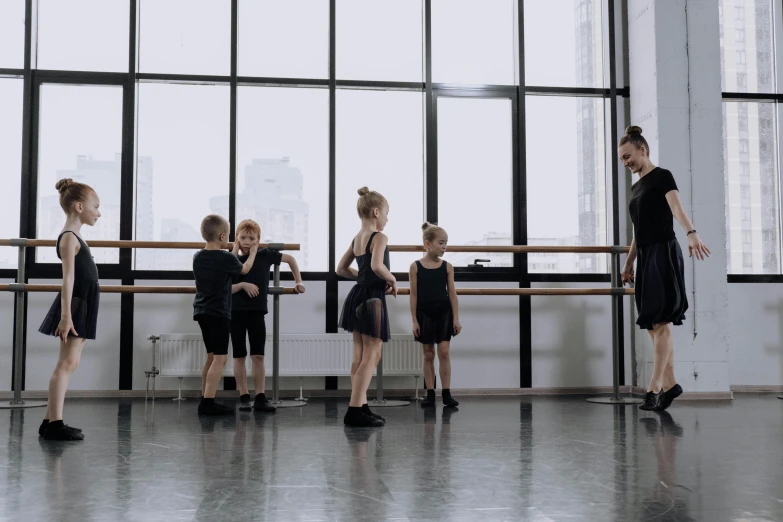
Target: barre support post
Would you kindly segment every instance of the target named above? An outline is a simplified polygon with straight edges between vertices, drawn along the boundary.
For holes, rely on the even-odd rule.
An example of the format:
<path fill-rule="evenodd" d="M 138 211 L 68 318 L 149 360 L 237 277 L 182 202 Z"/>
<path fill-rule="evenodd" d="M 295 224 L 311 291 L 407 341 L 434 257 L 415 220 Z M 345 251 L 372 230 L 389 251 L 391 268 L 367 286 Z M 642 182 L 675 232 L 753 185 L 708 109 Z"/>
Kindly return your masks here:
<path fill-rule="evenodd" d="M 25 313 L 26 293 L 24 287 L 26 276 L 26 255 L 27 239 L 10 239 L 10 245 L 18 247 L 18 263 L 16 284 L 11 287 L 15 294 L 15 331 L 13 348 L 14 366 L 14 380 L 13 399 L 7 403 L 0 404 L 0 409 L 6 409 L 40 407 L 47 405 L 47 401 L 22 401 L 22 383 L 24 376 L 25 346 L 24 340 L 25 326 Z"/>
<path fill-rule="evenodd" d="M 402 400 L 387 400 L 384 398 L 383 377 L 383 359 L 382 355 L 377 366 L 376 385 L 376 397 L 372 402 L 373 407 L 389 407 L 406 406 L 410 404 L 410 401 Z M 383 344 L 381 349 L 383 351 Z"/>
<path fill-rule="evenodd" d="M 621 287 L 622 283 L 620 269 L 620 254 L 624 253 L 623 247 L 612 247 L 611 256 L 611 267 L 610 265 L 612 291 L 611 295 L 612 317 L 612 364 L 613 368 L 612 383 L 612 395 L 609 397 L 596 397 L 587 399 L 588 402 L 604 404 L 627 405 L 631 405 L 641 403 L 641 400 L 631 396 L 626 398 L 620 395 L 619 384 L 619 350 L 622 324 L 619 318 L 624 292 Z"/>
<path fill-rule="evenodd" d="M 273 280 L 274 288 L 270 288 L 270 292 L 273 296 L 273 334 L 272 338 L 273 342 L 273 391 L 271 404 L 278 408 L 295 407 L 302 407 L 308 403 L 301 401 L 284 401 L 279 398 L 280 356 L 280 295 L 283 290 L 280 286 L 280 262 L 274 264 L 274 271 Z M 269 248 L 282 247 L 282 244 L 270 244 Z M 259 393 L 257 389 L 255 393 Z"/>

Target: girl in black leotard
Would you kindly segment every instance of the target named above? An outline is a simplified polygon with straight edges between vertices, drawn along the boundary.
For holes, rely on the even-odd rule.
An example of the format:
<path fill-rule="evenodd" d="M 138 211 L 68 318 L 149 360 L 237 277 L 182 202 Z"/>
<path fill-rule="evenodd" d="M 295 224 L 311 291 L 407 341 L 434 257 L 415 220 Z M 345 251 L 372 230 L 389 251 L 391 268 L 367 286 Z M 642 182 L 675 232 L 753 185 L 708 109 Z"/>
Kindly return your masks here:
<path fill-rule="evenodd" d="M 450 343 L 452 335 L 458 335 L 462 328 L 459 319 L 457 295 L 454 284 L 454 271 L 452 265 L 441 259 L 447 250 L 448 236 L 444 229 L 426 222 L 422 227 L 425 252 L 425 256 L 420 260 L 413 263 L 410 268 L 410 304 L 413 323 L 413 332 L 416 340 L 423 344 L 424 356 L 424 375 L 427 397 L 421 404 L 422 408 L 435 406 L 434 373 L 435 344 L 437 347 L 440 375 L 443 390 L 442 394 L 443 404 L 449 407 L 456 407 L 459 403 L 451 396 L 450 389 L 451 374 Z"/>
<path fill-rule="evenodd" d="M 99 209 L 100 201 L 96 192 L 86 184 L 78 183 L 69 178 L 57 181 L 56 188 L 60 195 L 60 204 L 66 215 L 66 223 L 57 241 L 57 255 L 62 261 L 63 280 L 62 289 L 56 298 L 39 329 L 41 333 L 60 337 L 59 360 L 50 380 L 47 412 L 38 433 L 43 437 L 52 440 L 83 440 L 82 430 L 65 425 L 62 416 L 64 399 L 70 378 L 79 363 L 85 339 L 95 339 L 96 333 L 99 299 L 98 271 L 88 246 L 79 235 L 82 225 L 94 226 L 101 215 Z"/>
<path fill-rule="evenodd" d="M 397 295 L 396 279 L 391 273 L 389 264 L 388 239 L 382 232 L 388 220 L 389 204 L 381 194 L 364 187 L 358 191 L 360 197 L 357 204 L 357 210 L 362 222 L 361 229 L 340 261 L 336 270 L 337 275 L 356 280 L 357 284 L 351 290 L 345 301 L 340 319 L 340 327 L 353 333 L 354 351 L 351 372 L 352 391 L 348 410 L 343 421 L 348 426 L 376 427 L 384 425 L 384 418 L 369 411 L 366 394 L 372 375 L 380 360 L 382 343 L 389 340 L 389 321 L 385 298 L 386 293 Z M 358 271 L 350 267 L 355 258 L 358 264 Z"/>

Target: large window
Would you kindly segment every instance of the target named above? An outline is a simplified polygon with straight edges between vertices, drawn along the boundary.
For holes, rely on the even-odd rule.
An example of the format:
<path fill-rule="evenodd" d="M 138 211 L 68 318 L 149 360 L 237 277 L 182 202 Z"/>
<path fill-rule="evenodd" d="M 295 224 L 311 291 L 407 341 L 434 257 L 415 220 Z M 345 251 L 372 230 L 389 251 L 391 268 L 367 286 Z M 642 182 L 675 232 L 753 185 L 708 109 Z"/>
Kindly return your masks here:
<path fill-rule="evenodd" d="M 727 243 L 727 262 L 729 274 L 767 274 L 780 273 L 780 215 L 777 156 L 777 121 L 775 104 L 771 102 L 739 102 L 724 102 L 723 111 L 725 142 L 724 153 L 724 164 L 726 195 Z"/>
<path fill-rule="evenodd" d="M 24 64 L 25 7 L 25 0 L 5 0 L 0 3 L 0 68 L 22 68 Z"/>
<path fill-rule="evenodd" d="M 726 199 L 726 228 L 727 269 L 730 274 L 781 274 L 780 175 L 778 162 L 779 146 L 779 124 L 776 87 L 774 16 L 780 16 L 771 0 L 720 0 L 720 38 L 722 86 L 724 93 L 723 114 L 724 168 Z"/>
<path fill-rule="evenodd" d="M 381 2 L 362 0 L 338 0 L 336 13 L 337 31 L 337 77 L 341 79 L 358 80 L 384 80 L 421 82 L 423 77 L 423 37 L 422 2 L 418 0 L 385 0 Z"/>
<path fill-rule="evenodd" d="M 349 247 L 354 236 L 361 226 L 356 207 L 359 188 L 366 186 L 383 194 L 390 203 L 389 222 L 385 231 L 391 244 L 421 244 L 421 226 L 425 219 L 423 198 L 424 174 L 423 149 L 424 142 L 423 119 L 423 98 L 421 93 L 382 91 L 338 90 L 336 101 L 336 165 L 337 169 L 336 188 L 336 256 L 338 260 Z M 412 261 L 420 256 L 408 253 L 391 253 L 391 266 L 394 271 L 406 272 Z"/>
<path fill-rule="evenodd" d="M 230 71 L 231 9 L 230 2 L 209 0 L 140 0 L 139 61 L 140 72 L 148 73 L 227 75 Z"/>
<path fill-rule="evenodd" d="M 492 246 L 513 244 L 512 198 L 513 162 L 512 131 L 512 101 L 507 98 L 492 99 L 439 97 L 437 103 L 438 163 L 438 224 L 447 230 L 450 244 Z M 455 266 L 466 266 L 476 259 L 488 259 L 484 266 L 513 267 L 513 254 L 451 253 L 444 257 Z"/>
<path fill-rule="evenodd" d="M 329 3 L 321 0 L 295 0 L 281 1 L 239 0 L 238 23 L 238 75 L 245 76 L 295 78 L 324 78 L 328 77 L 329 57 Z"/>
<path fill-rule="evenodd" d="M 241 87 L 238 94 L 238 120 L 236 222 L 250 217 L 260 224 L 262 231 L 262 240 L 289 243 L 300 243 L 300 252 L 290 252 L 298 261 L 300 269 L 307 271 L 326 271 L 328 267 L 328 203 L 329 155 L 329 94 L 327 89 L 312 89 Z M 227 211 L 227 195 L 218 206 Z"/>
<path fill-rule="evenodd" d="M 515 63 L 516 14 L 513 0 L 483 0 L 479 2 L 472 0 L 432 0 L 432 73 L 434 82 L 476 84 L 514 84 L 516 80 Z"/>
<path fill-rule="evenodd" d="M 720 16 L 720 42 L 722 91 L 727 92 L 775 93 L 773 19 L 773 0 L 720 0 L 719 8 Z"/>
<path fill-rule="evenodd" d="M 527 131 L 526 135 L 528 239 L 530 245 L 561 246 L 601 246 L 609 244 L 608 238 L 609 220 L 606 210 L 606 171 L 604 115 L 604 98 L 528 96 L 526 103 Z M 530 272 L 578 273 L 606 273 L 608 267 L 605 254 L 533 254 L 529 256 Z"/>
<path fill-rule="evenodd" d="M 206 215 L 216 213 L 228 218 L 227 196 L 229 188 L 229 88 L 225 86 L 141 84 L 138 90 L 138 162 L 136 174 L 136 205 L 135 240 L 202 241 L 199 224 Z M 160 270 L 192 270 L 192 250 L 154 250 L 136 250 L 136 269 Z"/>
<path fill-rule="evenodd" d="M 40 114 L 39 119 L 37 237 L 44 239 L 57 238 L 65 223 L 65 216 L 59 204 L 59 195 L 55 188 L 56 181 L 66 178 L 89 185 L 95 190 L 101 201 L 100 211 L 102 216 L 94 227 L 82 226 L 81 235 L 87 239 L 119 240 L 120 212 L 122 106 L 122 88 L 114 86 L 98 86 L 43 84 L 40 88 Z M 94 248 L 92 253 L 97 263 L 118 263 L 118 249 L 104 249 Z M 40 248 L 37 253 L 37 262 L 52 263 L 59 262 L 54 248 Z"/>
<path fill-rule="evenodd" d="M 525 85 L 571 87 L 604 87 L 603 56 L 603 0 L 548 0 L 542 1 L 524 2 L 524 32 L 526 53 L 525 66 Z M 546 52 L 539 51 L 546 48 Z"/>
<path fill-rule="evenodd" d="M 22 125 L 22 93 L 23 83 L 21 79 L 0 79 L 0 176 L 2 180 L 3 191 L 8 195 L 4 199 L 4 204 L 0 206 L 0 238 L 12 238 L 19 237 L 19 224 L 21 173 Z M 17 252 L 15 248 L 0 248 L 0 268 L 17 268 Z"/>
<path fill-rule="evenodd" d="M 38 0 L 38 20 L 37 24 L 38 44 L 37 51 L 38 61 L 37 66 L 41 69 L 80 70 L 85 71 L 128 71 L 129 0 Z"/>

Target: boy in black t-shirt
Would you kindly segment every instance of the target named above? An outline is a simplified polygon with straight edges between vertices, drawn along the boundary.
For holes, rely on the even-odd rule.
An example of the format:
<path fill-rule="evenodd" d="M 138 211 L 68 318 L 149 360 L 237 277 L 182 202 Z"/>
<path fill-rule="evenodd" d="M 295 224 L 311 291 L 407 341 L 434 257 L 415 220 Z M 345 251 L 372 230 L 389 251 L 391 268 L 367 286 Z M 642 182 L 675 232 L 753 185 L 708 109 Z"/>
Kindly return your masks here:
<path fill-rule="evenodd" d="M 239 261 L 244 262 L 257 252 L 257 256 L 251 270 L 239 276 L 234 276 L 231 329 L 234 363 L 234 374 L 240 394 L 240 410 L 250 410 L 250 396 L 247 385 L 246 357 L 247 353 L 246 340 L 249 339 L 255 389 L 255 401 L 253 407 L 256 411 L 274 412 L 277 408 L 267 403 L 265 395 L 265 368 L 264 361 L 266 336 L 265 317 L 268 311 L 267 302 L 271 267 L 282 262 L 289 264 L 296 283 L 296 291 L 303 294 L 305 290 L 296 260 L 292 256 L 268 249 L 257 250 L 261 233 L 260 227 L 255 221 L 247 219 L 243 221 L 237 226 L 234 254 L 239 255 Z"/>
<path fill-rule="evenodd" d="M 209 215 L 202 221 L 201 232 L 206 244 L 204 248 L 196 253 L 193 258 L 193 269 L 197 293 L 194 300 L 194 320 L 198 321 L 208 355 L 202 374 L 202 400 L 198 408 L 199 414 L 212 415 L 232 414 L 234 410 L 224 405 L 215 403 L 215 395 L 227 358 L 230 330 L 232 281 L 233 275 L 246 274 L 252 269 L 256 256 L 255 249 L 251 249 L 248 259 L 243 264 L 232 254 L 224 250 L 229 234 L 229 223 L 220 215 Z"/>

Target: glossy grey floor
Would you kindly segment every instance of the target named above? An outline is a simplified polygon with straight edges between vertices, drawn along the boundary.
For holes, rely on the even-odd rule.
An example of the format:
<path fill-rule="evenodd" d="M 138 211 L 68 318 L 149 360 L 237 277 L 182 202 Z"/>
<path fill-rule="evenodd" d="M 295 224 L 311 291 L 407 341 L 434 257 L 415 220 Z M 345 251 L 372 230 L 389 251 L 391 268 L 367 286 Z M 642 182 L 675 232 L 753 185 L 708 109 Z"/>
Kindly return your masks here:
<path fill-rule="evenodd" d="M 37 437 L 42 409 L 0 411 L 0 520 L 168 520 L 365 521 L 387 520 L 676 521 L 783 520 L 783 402 L 772 395 L 740 396 L 730 403 L 676 402 L 667 414 L 644 413 L 635 408 L 590 404 L 579 398 L 461 398 L 459 410 L 424 411 L 417 405 L 376 410 L 388 418 L 386 427 L 378 429 L 345 429 L 342 424 L 346 401 L 323 400 L 273 414 L 242 413 L 219 420 L 198 418 L 194 399 L 180 404 L 164 399 L 154 404 L 130 399 L 68 400 L 66 422 L 84 429 L 86 440 L 78 443 L 47 442 Z"/>

